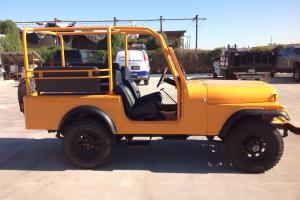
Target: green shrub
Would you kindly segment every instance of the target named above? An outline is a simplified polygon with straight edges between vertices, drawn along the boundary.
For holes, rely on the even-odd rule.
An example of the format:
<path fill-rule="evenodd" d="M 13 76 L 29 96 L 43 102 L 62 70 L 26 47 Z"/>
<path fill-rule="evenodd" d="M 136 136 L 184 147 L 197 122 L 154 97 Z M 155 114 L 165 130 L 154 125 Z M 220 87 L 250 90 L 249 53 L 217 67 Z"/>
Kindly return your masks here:
<path fill-rule="evenodd" d="M 43 59 L 46 63 L 50 61 L 54 52 L 58 50 L 60 50 L 60 46 L 52 46 L 50 47 L 46 46 L 42 46 L 38 48 L 31 49 L 29 50 L 33 50 L 37 52 Z"/>
<path fill-rule="evenodd" d="M 22 50 L 22 46 L 21 41 L 19 30 L 14 22 L 10 20 L 6 20 L 4 21 L 0 21 L 0 34 L 2 34 L 7 35 L 3 38 L 1 38 L 0 43 L 0 50 L 5 51 L 20 51 Z"/>

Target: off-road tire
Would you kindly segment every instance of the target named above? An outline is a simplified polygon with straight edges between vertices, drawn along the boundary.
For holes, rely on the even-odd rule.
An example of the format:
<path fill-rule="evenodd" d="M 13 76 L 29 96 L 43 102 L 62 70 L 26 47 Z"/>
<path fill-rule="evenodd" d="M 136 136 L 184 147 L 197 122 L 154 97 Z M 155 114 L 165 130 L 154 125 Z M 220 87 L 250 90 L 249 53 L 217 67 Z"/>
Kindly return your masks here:
<path fill-rule="evenodd" d="M 281 158 L 283 153 L 284 145 L 282 137 L 277 129 L 267 122 L 261 120 L 259 121 L 253 121 L 241 122 L 236 126 L 231 129 L 229 135 L 225 139 L 225 143 L 227 152 L 230 160 L 233 165 L 242 171 L 253 173 L 263 173 L 268 170 L 274 167 L 278 163 Z M 249 145 L 250 141 L 252 142 L 256 141 L 254 144 L 257 146 L 258 143 L 262 143 L 259 148 L 259 152 L 255 152 Z M 247 153 L 250 151 L 254 151 L 254 155 L 250 154 L 253 152 Z M 258 153 L 262 155 L 259 156 L 255 155 Z M 252 157 L 248 156 L 252 155 Z"/>
<path fill-rule="evenodd" d="M 295 82 L 300 82 L 300 64 L 299 64 L 294 67 L 293 78 Z"/>
<path fill-rule="evenodd" d="M 147 80 L 144 80 L 144 85 L 149 85 L 149 79 L 145 79 Z"/>
<path fill-rule="evenodd" d="M 18 87 L 18 97 L 19 107 L 21 112 L 24 112 L 24 107 L 23 98 L 26 94 L 26 81 L 23 77 L 22 79 L 20 79 Z"/>
<path fill-rule="evenodd" d="M 227 70 L 226 70 L 224 74 L 224 75 L 223 79 L 228 80 L 237 80 L 237 79 L 236 75 L 232 73 Z"/>
<path fill-rule="evenodd" d="M 25 78 L 21 78 L 19 81 L 18 90 L 18 97 L 19 107 L 21 112 L 24 112 L 24 106 L 23 97 L 27 94 L 26 87 L 26 80 Z M 30 90 L 31 92 L 35 92 L 35 82 L 32 80 L 30 80 Z"/>
<path fill-rule="evenodd" d="M 213 74 L 213 78 L 216 79 L 218 78 L 218 74 L 214 72 Z"/>
<path fill-rule="evenodd" d="M 140 84 L 141 80 L 135 80 L 135 82 L 138 86 Z"/>
<path fill-rule="evenodd" d="M 97 121 L 89 120 L 82 120 L 78 122 L 75 122 L 66 128 L 64 139 L 64 148 L 67 155 L 72 162 L 77 166 L 81 168 L 87 169 L 91 169 L 96 168 L 108 163 L 111 159 L 114 151 L 115 141 L 114 137 L 106 126 Z"/>

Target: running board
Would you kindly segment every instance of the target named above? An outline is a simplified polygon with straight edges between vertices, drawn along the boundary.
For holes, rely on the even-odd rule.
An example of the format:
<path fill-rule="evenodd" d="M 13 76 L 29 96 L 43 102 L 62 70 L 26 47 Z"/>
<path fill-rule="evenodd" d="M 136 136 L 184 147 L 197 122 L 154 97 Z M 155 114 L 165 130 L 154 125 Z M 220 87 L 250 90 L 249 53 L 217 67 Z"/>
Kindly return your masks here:
<path fill-rule="evenodd" d="M 131 146 L 132 144 L 132 146 L 135 145 L 149 145 L 151 140 L 130 140 L 132 141 L 127 141 L 126 144 Z"/>

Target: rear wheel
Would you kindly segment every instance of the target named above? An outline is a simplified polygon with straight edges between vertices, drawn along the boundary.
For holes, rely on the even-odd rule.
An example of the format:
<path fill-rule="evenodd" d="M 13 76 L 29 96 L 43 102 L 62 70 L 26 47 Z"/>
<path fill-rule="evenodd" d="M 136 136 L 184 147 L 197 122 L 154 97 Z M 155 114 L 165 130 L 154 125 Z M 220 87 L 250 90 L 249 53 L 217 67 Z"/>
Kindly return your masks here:
<path fill-rule="evenodd" d="M 24 104 L 23 99 L 26 94 L 27 94 L 26 87 L 26 80 L 25 78 L 21 78 L 19 81 L 18 90 L 18 97 L 19 107 L 21 112 L 24 112 Z M 30 91 L 33 92 L 35 91 L 35 85 L 34 81 L 31 80 L 30 83 Z"/>
<path fill-rule="evenodd" d="M 219 78 L 218 77 L 217 73 L 213 73 L 213 78 L 215 79 Z"/>
<path fill-rule="evenodd" d="M 148 85 L 149 83 L 149 79 L 145 79 L 147 80 L 144 80 L 144 85 Z"/>
<path fill-rule="evenodd" d="M 114 147 L 115 141 L 112 134 L 110 132 L 107 127 L 103 125 L 96 121 L 86 120 L 81 121 L 76 123 L 76 122 L 69 126 L 66 130 L 64 140 L 64 146 L 66 153 L 72 162 L 76 165 L 81 168 L 95 168 L 103 165 L 107 163 L 111 158 L 113 154 Z"/>
<path fill-rule="evenodd" d="M 135 80 L 135 82 L 138 86 L 140 84 L 141 80 Z"/>
<path fill-rule="evenodd" d="M 294 81 L 299 82 L 300 82 L 300 65 L 298 64 L 294 69 L 293 77 Z"/>
<path fill-rule="evenodd" d="M 23 77 L 22 79 L 20 79 L 18 87 L 18 97 L 19 107 L 21 112 L 24 112 L 24 107 L 23 98 L 26 94 L 26 81 Z"/>
<path fill-rule="evenodd" d="M 264 121 L 250 121 L 248 122 L 240 123 L 231 130 L 229 134 L 225 139 L 226 149 L 228 153 L 230 159 L 233 165 L 239 169 L 243 171 L 254 173 L 262 173 L 270 169 L 276 165 L 279 161 L 282 156 L 284 147 L 283 140 L 280 134 L 277 129 L 270 124 Z"/>
<path fill-rule="evenodd" d="M 237 79 L 236 75 L 232 73 L 227 70 L 226 70 L 223 77 L 225 80 L 236 80 Z"/>

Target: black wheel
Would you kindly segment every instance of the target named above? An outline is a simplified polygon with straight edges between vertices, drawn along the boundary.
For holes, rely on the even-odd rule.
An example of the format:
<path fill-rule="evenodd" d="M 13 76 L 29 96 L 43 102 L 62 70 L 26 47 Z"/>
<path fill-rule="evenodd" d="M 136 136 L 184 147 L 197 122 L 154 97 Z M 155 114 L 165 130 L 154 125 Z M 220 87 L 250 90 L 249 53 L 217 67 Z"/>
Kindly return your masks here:
<path fill-rule="evenodd" d="M 141 80 L 135 80 L 135 82 L 138 86 L 140 84 Z"/>
<path fill-rule="evenodd" d="M 18 97 L 19 107 L 21 112 L 24 112 L 24 110 L 23 97 L 27 94 L 26 89 L 26 82 L 25 78 L 21 78 L 19 81 L 18 90 Z M 30 85 L 30 91 L 34 92 L 35 90 L 35 85 L 34 81 L 31 80 Z"/>
<path fill-rule="evenodd" d="M 295 67 L 294 71 L 293 76 L 294 81 L 299 82 L 300 82 L 300 66 L 296 66 L 298 67 Z"/>
<path fill-rule="evenodd" d="M 111 158 L 113 154 L 114 147 L 115 141 L 112 134 L 110 132 L 107 127 L 103 125 L 96 121 L 86 120 L 82 120 L 82 121 L 74 123 L 68 127 L 67 127 L 64 138 L 64 146 L 66 153 L 72 162 L 76 165 L 81 168 L 95 168 L 103 165 L 107 163 Z"/>
<path fill-rule="evenodd" d="M 145 80 L 144 81 L 144 85 L 148 85 L 149 83 L 149 79 Z"/>
<path fill-rule="evenodd" d="M 213 73 L 213 78 L 215 79 L 219 78 L 218 77 L 217 73 Z"/>
<path fill-rule="evenodd" d="M 237 79 L 236 75 L 232 73 L 227 70 L 226 70 L 224 74 L 223 79 L 228 80 L 236 80 Z"/>
<path fill-rule="evenodd" d="M 18 87 L 18 97 L 19 107 L 21 112 L 24 112 L 24 109 L 23 98 L 26 94 L 26 81 L 23 77 L 22 79 L 20 79 Z"/>
<path fill-rule="evenodd" d="M 270 72 L 270 77 L 273 78 L 275 77 L 275 72 Z"/>
<path fill-rule="evenodd" d="M 279 161 L 282 156 L 284 147 L 283 140 L 280 134 L 277 129 L 270 124 L 264 121 L 250 121 L 248 122 L 240 123 L 237 126 L 233 127 L 229 134 L 225 139 L 226 148 L 229 157 L 233 165 L 239 169 L 243 171 L 254 173 L 262 173 L 270 169 L 276 165 Z"/>

